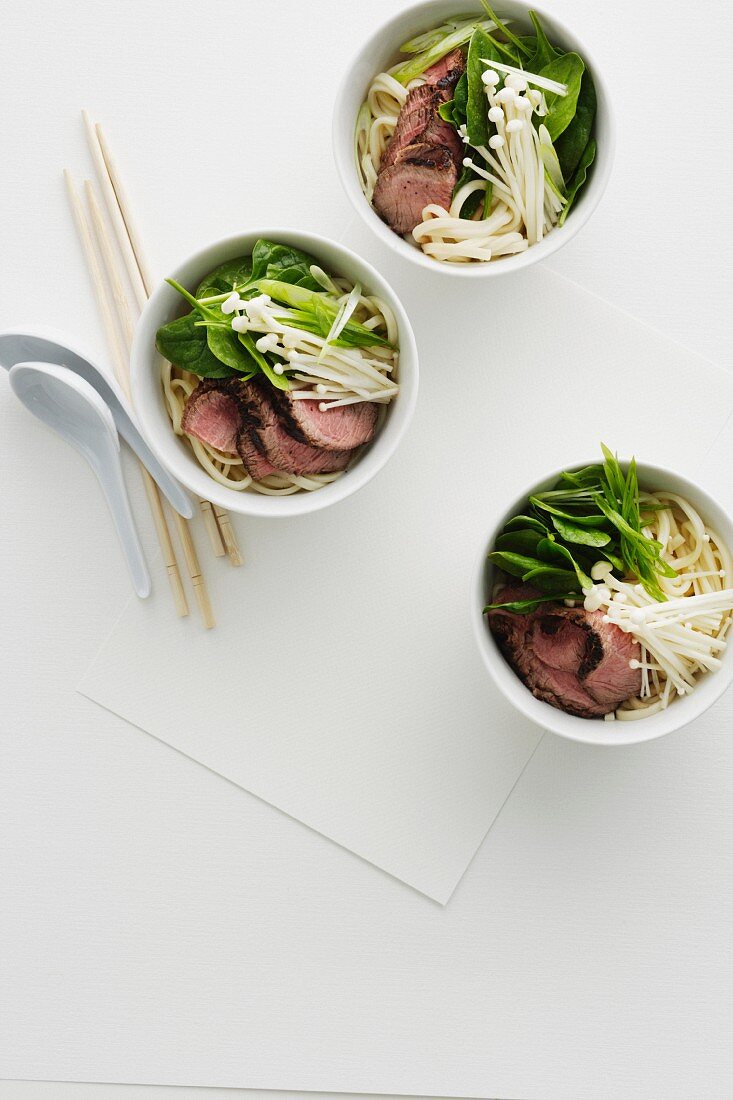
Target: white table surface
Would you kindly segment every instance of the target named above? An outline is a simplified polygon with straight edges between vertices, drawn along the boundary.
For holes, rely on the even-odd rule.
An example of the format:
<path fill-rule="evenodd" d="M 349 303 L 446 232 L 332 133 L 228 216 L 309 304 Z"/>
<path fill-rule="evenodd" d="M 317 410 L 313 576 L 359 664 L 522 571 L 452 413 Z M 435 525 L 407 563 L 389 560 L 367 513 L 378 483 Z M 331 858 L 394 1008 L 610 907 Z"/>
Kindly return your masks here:
<path fill-rule="evenodd" d="M 451 905 L 481 905 L 491 954 L 487 974 L 507 998 L 496 1075 L 485 1094 L 518 1097 L 728 1097 L 733 1077 L 730 1043 L 733 696 L 684 733 L 637 749 L 601 752 L 546 738 L 488 838 Z M 11 907 L 27 912 L 27 940 L 13 946 L 55 961 L 62 981 L 65 953 L 121 911 L 133 961 L 136 929 L 154 923 L 157 949 L 187 955 L 198 928 L 176 908 L 189 896 L 212 941 L 242 883 L 252 882 L 269 905 L 281 904 L 291 869 L 308 862 L 315 909 L 346 882 L 367 893 L 379 873 L 76 695 L 72 688 L 128 589 L 108 525 L 93 522 L 97 491 L 78 459 L 13 405 L 4 376 L 0 378 L 0 480 L 4 510 L 0 765 L 0 939 Z M 330 166 L 330 94 L 359 35 L 400 5 L 391 0 L 346 5 L 338 0 L 268 4 L 223 0 L 205 10 L 190 0 L 63 5 L 33 0 L 5 11 L 0 56 L 7 106 L 1 120 L 0 327 L 33 318 L 68 329 L 103 356 L 104 343 L 64 202 L 59 169 L 88 170 L 77 110 L 87 104 L 112 133 L 150 255 L 160 271 L 197 244 L 250 222 L 341 226 L 348 244 L 350 212 Z M 719 6 L 624 2 L 610 7 L 560 0 L 552 8 L 588 41 L 610 77 L 620 122 L 617 167 L 604 202 L 584 232 L 550 266 L 730 368 L 729 110 L 722 85 L 733 21 Z M 2 1100 L 144 1100 L 229 1094 L 207 1089 L 0 1082 Z M 75 990 L 70 988 L 67 1025 L 74 1027 Z M 232 102 L 240 114 L 233 123 L 223 116 Z M 381 249 L 373 242 L 367 255 L 378 264 Z"/>

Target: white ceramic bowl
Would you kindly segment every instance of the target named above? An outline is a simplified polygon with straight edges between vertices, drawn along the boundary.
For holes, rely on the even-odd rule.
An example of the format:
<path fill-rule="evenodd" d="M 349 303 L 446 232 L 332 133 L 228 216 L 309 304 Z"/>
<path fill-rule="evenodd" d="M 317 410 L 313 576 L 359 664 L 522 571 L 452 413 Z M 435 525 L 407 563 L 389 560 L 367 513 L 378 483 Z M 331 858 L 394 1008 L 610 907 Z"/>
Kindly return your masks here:
<path fill-rule="evenodd" d="M 568 27 L 536 5 L 522 3 L 517 0 L 502 0 L 496 6 L 499 16 L 512 20 L 512 28 L 527 32 L 533 30 L 526 14 L 530 8 L 537 11 L 551 41 L 566 50 L 575 50 L 582 56 L 593 75 L 598 101 L 595 131 L 598 147 L 596 157 L 585 185 L 562 227 L 554 228 L 542 241 L 519 254 L 494 261 L 458 264 L 437 261 L 404 240 L 384 223 L 364 196 L 357 172 L 354 137 L 358 112 L 375 75 L 395 63 L 400 45 L 417 34 L 441 25 L 446 18 L 472 13 L 485 17 L 478 0 L 428 0 L 408 7 L 385 23 L 376 27 L 372 35 L 363 43 L 348 69 L 337 94 L 333 123 L 333 141 L 336 164 L 343 185 L 353 205 L 369 227 L 381 240 L 399 254 L 428 269 L 463 278 L 485 278 L 511 273 L 546 258 L 563 246 L 579 231 L 594 211 L 607 185 L 614 156 L 615 136 L 610 97 L 603 76 L 587 48 Z"/>
<path fill-rule="evenodd" d="M 342 245 L 315 234 L 290 229 L 268 228 L 225 238 L 193 254 L 173 270 L 170 276 L 193 292 L 201 279 L 224 261 L 250 253 L 258 238 L 276 240 L 314 254 L 325 270 L 361 283 L 369 292 L 382 296 L 394 312 L 399 327 L 400 369 L 400 393 L 389 406 L 385 420 L 372 443 L 365 447 L 351 467 L 337 480 L 317 490 L 300 492 L 289 496 L 269 496 L 250 491 L 236 491 L 218 483 L 203 470 L 183 440 L 174 434 L 164 402 L 160 378 L 162 360 L 155 347 L 156 329 L 184 313 L 187 307 L 178 293 L 166 283 L 159 285 L 146 305 L 136 329 L 131 358 L 131 379 L 133 402 L 143 432 L 152 450 L 169 471 L 192 492 L 234 513 L 270 517 L 288 517 L 316 511 L 348 497 L 369 482 L 394 453 L 411 420 L 416 404 L 418 381 L 418 357 L 414 335 L 404 308 L 392 288 L 372 266 Z"/>
<path fill-rule="evenodd" d="M 691 694 L 673 701 L 666 710 L 642 719 L 630 721 L 611 721 L 584 719 L 570 715 L 535 698 L 507 663 L 494 639 L 482 610 L 489 602 L 493 583 L 494 567 L 487 557 L 505 523 L 522 509 L 531 495 L 551 488 L 563 471 L 557 472 L 535 483 L 504 511 L 489 533 L 477 559 L 471 589 L 471 615 L 480 653 L 492 678 L 509 702 L 524 716 L 543 728 L 568 739 L 596 745 L 617 746 L 650 741 L 680 729 L 700 716 L 726 691 L 733 679 L 733 650 L 726 651 L 721 669 L 703 676 Z M 640 463 L 638 469 L 642 488 L 672 491 L 684 496 L 698 510 L 704 521 L 716 531 L 728 547 L 733 547 L 733 518 L 697 484 L 667 469 Z M 598 461 L 596 457 L 563 468 L 578 469 Z"/>

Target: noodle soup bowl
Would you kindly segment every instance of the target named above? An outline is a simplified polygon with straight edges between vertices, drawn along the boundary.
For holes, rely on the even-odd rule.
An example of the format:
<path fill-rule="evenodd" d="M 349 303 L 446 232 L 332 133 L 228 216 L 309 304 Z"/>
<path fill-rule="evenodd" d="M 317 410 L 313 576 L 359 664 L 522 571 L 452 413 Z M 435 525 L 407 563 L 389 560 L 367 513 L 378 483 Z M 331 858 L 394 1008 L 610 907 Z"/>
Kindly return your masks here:
<path fill-rule="evenodd" d="M 375 76 L 391 67 L 398 59 L 400 46 L 418 34 L 440 26 L 448 19 L 476 13 L 477 18 L 486 18 L 478 0 L 428 0 L 408 7 L 380 26 L 365 40 L 348 68 L 337 95 L 333 123 L 334 156 L 341 181 L 354 207 L 374 234 L 385 244 L 404 258 L 432 270 L 465 279 L 488 278 L 516 272 L 550 256 L 575 236 L 592 214 L 605 191 L 614 159 L 615 135 L 610 94 L 602 74 L 589 51 L 570 28 L 538 6 L 511 0 L 502 0 L 497 13 L 519 34 L 533 33 L 528 14 L 529 9 L 537 11 L 550 40 L 566 51 L 579 52 L 593 76 L 598 101 L 594 133 L 598 146 L 595 160 L 589 171 L 587 181 L 562 226 L 553 228 L 540 242 L 520 253 L 489 261 L 461 262 L 438 261 L 391 230 L 375 211 L 362 190 L 355 152 L 355 136 L 358 113 Z"/>
<path fill-rule="evenodd" d="M 490 630 L 487 617 L 481 610 L 489 603 L 497 576 L 495 567 L 487 557 L 505 524 L 512 516 L 521 513 L 529 497 L 552 488 L 563 471 L 559 470 L 533 484 L 507 507 L 501 506 L 476 561 L 470 589 L 470 612 L 479 652 L 492 679 L 504 696 L 522 716 L 546 730 L 570 740 L 604 746 L 620 746 L 650 741 L 676 731 L 694 721 L 724 694 L 733 679 L 733 650 L 729 648 L 722 653 L 722 665 L 717 671 L 704 673 L 690 694 L 674 699 L 665 710 L 634 720 L 583 719 L 566 713 L 534 697 L 507 662 Z M 697 511 L 707 526 L 712 529 L 728 549 L 733 548 L 733 518 L 705 489 L 672 470 L 639 462 L 638 467 L 640 487 L 645 490 L 670 492 L 684 497 Z M 563 470 L 578 469 L 598 462 L 597 454 L 583 462 L 564 466 Z M 733 585 L 733 577 L 725 583 Z"/>
<path fill-rule="evenodd" d="M 394 454 L 412 419 L 416 403 L 418 383 L 418 355 L 412 328 L 401 302 L 389 284 L 371 265 L 342 245 L 321 236 L 292 229 L 267 228 L 224 238 L 197 252 L 177 265 L 170 276 L 193 293 L 200 281 L 223 262 L 251 253 L 257 239 L 266 238 L 312 253 L 322 267 L 331 273 L 362 284 L 366 291 L 383 299 L 394 314 L 398 326 L 400 391 L 387 407 L 373 441 L 362 447 L 347 470 L 331 482 L 315 490 L 302 490 L 291 495 L 266 495 L 250 490 L 237 490 L 217 482 L 201 466 L 184 439 L 174 433 L 165 400 L 160 376 L 164 361 L 155 346 L 157 328 L 184 314 L 188 308 L 179 293 L 165 282 L 157 287 L 145 306 L 136 330 L 131 357 L 131 379 L 133 402 L 143 432 L 152 450 L 169 471 L 194 494 L 234 513 L 267 517 L 289 517 L 316 511 L 349 497 L 372 479 Z"/>

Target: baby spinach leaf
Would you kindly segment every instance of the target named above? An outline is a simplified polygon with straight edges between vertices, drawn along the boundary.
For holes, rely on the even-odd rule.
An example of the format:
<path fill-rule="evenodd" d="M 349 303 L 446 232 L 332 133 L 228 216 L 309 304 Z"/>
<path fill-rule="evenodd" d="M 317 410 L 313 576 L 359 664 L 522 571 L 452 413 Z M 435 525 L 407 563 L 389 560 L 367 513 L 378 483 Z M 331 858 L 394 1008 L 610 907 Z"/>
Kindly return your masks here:
<path fill-rule="evenodd" d="M 602 528 L 606 526 L 606 520 L 604 516 L 599 514 L 577 515 L 572 514 L 557 508 L 542 498 L 551 494 L 545 494 L 538 496 L 534 496 L 530 498 L 531 503 L 536 507 L 547 512 L 552 516 L 557 516 L 584 527 L 598 528 Z"/>
<path fill-rule="evenodd" d="M 538 544 L 546 535 L 530 528 L 505 532 L 498 536 L 495 543 L 496 550 L 508 551 L 525 555 L 532 555 L 536 553 Z"/>
<path fill-rule="evenodd" d="M 570 571 L 543 564 L 525 573 L 522 579 L 526 582 L 531 582 L 544 591 L 558 593 L 564 593 L 577 587 L 576 573 Z"/>
<path fill-rule="evenodd" d="M 545 603 L 556 603 L 562 599 L 572 599 L 581 600 L 583 596 L 579 593 L 571 592 L 561 594 L 554 594 L 532 598 L 524 600 L 494 603 L 483 608 L 484 614 L 493 610 L 499 610 L 504 609 L 519 614 L 525 614 L 533 611 Z"/>
<path fill-rule="evenodd" d="M 504 526 L 505 532 L 517 529 L 529 528 L 544 535 L 548 534 L 548 527 L 535 517 L 520 514 L 511 518 Z"/>
<path fill-rule="evenodd" d="M 251 257 L 245 256 L 226 261 L 204 278 L 196 290 L 195 295 L 196 299 L 231 292 L 235 287 L 239 288 L 245 285 L 251 277 L 252 263 Z"/>
<path fill-rule="evenodd" d="M 611 541 L 611 537 L 606 532 L 596 528 L 582 526 L 572 521 L 567 520 L 558 515 L 551 515 L 551 520 L 555 529 L 562 539 L 569 543 L 593 547 L 602 547 L 608 545 Z"/>
<path fill-rule="evenodd" d="M 582 78 L 586 66 L 578 54 L 571 52 L 556 58 L 544 66 L 539 75 L 563 84 L 567 86 L 567 94 L 563 96 L 552 92 L 544 92 L 547 105 L 547 114 L 543 120 L 553 142 L 557 139 L 570 124 L 575 115 Z"/>
<path fill-rule="evenodd" d="M 293 247 L 261 239 L 255 244 L 252 255 L 252 264 L 251 281 L 255 282 L 264 278 L 273 279 L 318 291 L 321 287 L 310 273 L 310 267 L 317 264 L 315 257 Z"/>
<path fill-rule="evenodd" d="M 597 148 L 595 139 L 591 139 L 582 155 L 574 176 L 567 189 L 567 202 L 558 221 L 559 225 L 563 225 L 570 208 L 586 181 L 588 170 L 595 158 Z"/>
<path fill-rule="evenodd" d="M 509 574 L 521 578 L 529 571 L 539 568 L 543 568 L 547 565 L 536 558 L 510 551 L 492 551 L 489 555 L 489 559 Z"/>
<path fill-rule="evenodd" d="M 268 358 L 259 351 L 250 332 L 243 332 L 238 334 L 238 340 L 251 358 L 275 388 L 286 391 L 290 389 L 290 383 L 286 375 L 276 373 Z"/>
<path fill-rule="evenodd" d="M 456 85 L 454 93 L 455 111 L 457 120 L 461 122 L 465 122 L 467 109 L 468 97 L 468 77 L 465 68 Z"/>
<path fill-rule="evenodd" d="M 467 78 L 466 124 L 470 143 L 474 146 L 488 146 L 491 129 L 488 118 L 488 102 L 482 77 L 486 67 L 486 59 L 500 60 L 500 55 L 487 35 L 482 29 L 477 27 L 470 40 L 465 73 Z"/>
<path fill-rule="evenodd" d="M 156 346 L 161 355 L 168 361 L 201 377 L 214 378 L 224 378 L 233 376 L 237 372 L 217 358 L 208 347 L 206 328 L 197 326 L 198 314 L 194 311 L 158 329 L 156 336 Z"/>
<path fill-rule="evenodd" d="M 555 49 L 549 41 L 541 24 L 538 14 L 530 9 L 529 15 L 536 32 L 536 36 L 534 50 L 526 66 L 527 70 L 538 75 L 543 68 L 560 55 L 561 51 Z"/>
<path fill-rule="evenodd" d="M 574 570 L 581 589 L 592 587 L 593 581 L 584 571 L 582 567 L 566 547 L 550 538 L 542 540 L 538 545 L 537 552 L 542 555 L 553 558 L 568 565 Z"/>
<path fill-rule="evenodd" d="M 241 344 L 236 333 L 229 324 L 221 325 L 210 325 L 205 327 L 206 336 L 209 348 L 212 354 L 223 363 L 238 373 L 252 373 L 255 365 L 252 357 Z"/>
<path fill-rule="evenodd" d="M 576 573 L 567 569 L 561 568 L 544 561 L 525 555 L 508 551 L 492 551 L 489 555 L 489 559 L 510 575 L 519 577 L 524 581 L 531 581 L 545 591 L 563 591 L 575 589 L 578 583 Z"/>
<path fill-rule="evenodd" d="M 438 108 L 438 115 L 444 120 L 457 128 L 459 124 L 455 114 L 455 99 L 440 104 Z"/>
<path fill-rule="evenodd" d="M 554 144 L 564 181 L 567 185 L 574 175 L 590 139 L 597 108 L 597 97 L 594 83 L 590 72 L 586 69 L 583 73 L 577 102 L 575 115 L 570 123 Z"/>
<path fill-rule="evenodd" d="M 445 103 L 440 104 L 438 110 L 439 116 L 457 128 L 466 123 L 467 91 L 467 77 L 465 69 L 456 85 L 453 99 Z"/>

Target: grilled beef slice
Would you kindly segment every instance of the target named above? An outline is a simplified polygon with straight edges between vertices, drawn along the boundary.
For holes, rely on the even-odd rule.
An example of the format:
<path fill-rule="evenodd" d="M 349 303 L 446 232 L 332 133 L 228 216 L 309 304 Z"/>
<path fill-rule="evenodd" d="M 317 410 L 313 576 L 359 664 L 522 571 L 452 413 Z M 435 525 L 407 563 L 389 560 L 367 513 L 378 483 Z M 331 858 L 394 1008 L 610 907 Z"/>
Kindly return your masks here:
<path fill-rule="evenodd" d="M 295 438 L 288 430 L 274 403 L 272 387 L 255 379 L 239 383 L 239 394 L 243 411 L 243 430 L 238 440 L 239 452 L 247 469 L 255 465 L 255 459 L 264 466 L 263 458 L 272 468 L 268 472 L 278 471 L 285 472 L 298 476 L 310 474 L 336 472 L 344 469 L 352 455 L 352 450 L 325 450 Z"/>
<path fill-rule="evenodd" d="M 455 86 L 465 67 L 462 51 L 457 48 L 424 73 L 425 82 L 410 91 L 400 112 L 394 132 L 380 163 L 373 199 L 374 208 L 393 230 L 401 235 L 411 232 L 422 219 L 422 209 L 431 202 L 448 207 L 463 159 L 463 144 L 454 127 L 438 115 L 439 106 L 452 98 Z"/>
<path fill-rule="evenodd" d="M 241 425 L 241 411 L 236 397 L 217 381 L 202 381 L 187 400 L 181 423 L 184 431 L 223 452 L 237 454 L 237 438 Z"/>
<path fill-rule="evenodd" d="M 412 231 L 421 221 L 424 207 L 433 202 L 445 207 L 449 206 L 458 175 L 456 163 L 449 149 L 444 145 L 418 143 L 406 146 L 399 152 L 393 164 L 379 173 L 373 197 L 374 208 L 396 233 L 403 235 Z"/>
<path fill-rule="evenodd" d="M 370 402 L 362 402 L 321 411 L 317 400 L 296 399 L 289 392 L 273 391 L 272 396 L 277 411 L 292 436 L 296 439 L 327 451 L 349 451 L 370 441 L 374 436 L 377 420 L 377 404 Z"/>
<path fill-rule="evenodd" d="M 553 602 L 540 605 L 535 611 L 524 615 L 501 609 L 489 612 L 490 627 L 507 661 L 536 697 L 568 713 L 585 718 L 599 717 L 616 709 L 621 703 L 641 691 L 641 670 L 629 667 L 631 659 L 640 659 L 640 647 L 633 637 L 611 623 L 604 623 L 602 612 L 588 612 L 581 606 L 569 607 Z M 508 602 L 532 598 L 540 594 L 529 585 L 512 583 L 500 591 L 494 602 Z"/>

